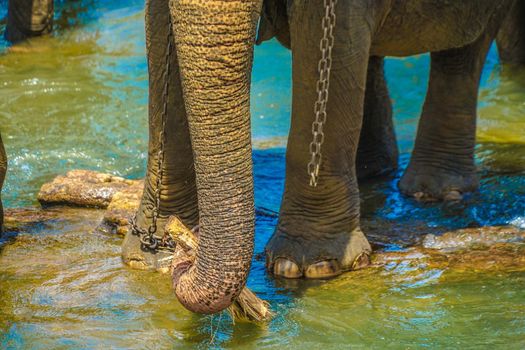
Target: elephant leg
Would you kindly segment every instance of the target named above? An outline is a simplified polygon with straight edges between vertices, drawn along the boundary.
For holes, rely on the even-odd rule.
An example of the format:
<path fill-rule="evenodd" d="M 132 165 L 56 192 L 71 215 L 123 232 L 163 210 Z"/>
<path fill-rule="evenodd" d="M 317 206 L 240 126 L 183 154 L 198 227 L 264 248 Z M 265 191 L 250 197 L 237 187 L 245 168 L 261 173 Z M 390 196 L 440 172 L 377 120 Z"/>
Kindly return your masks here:
<path fill-rule="evenodd" d="M 507 63 L 519 65 L 525 65 L 525 27 L 524 23 L 525 19 L 525 1 L 516 1 L 513 9 L 509 13 L 507 17 L 503 23 L 497 36 L 497 44 L 500 58 L 503 63 Z"/>
<path fill-rule="evenodd" d="M 6 39 L 13 43 L 32 37 L 48 34 L 52 31 L 53 26 L 54 4 L 54 0 L 9 0 L 8 7 L 8 16 L 6 32 Z"/>
<path fill-rule="evenodd" d="M 198 212 L 194 165 L 187 119 L 182 93 L 180 75 L 175 45 L 171 36 L 172 46 L 170 64 L 167 117 L 164 132 L 165 145 L 159 214 L 159 219 L 157 225 L 157 235 L 162 235 L 163 228 L 166 220 L 170 215 L 178 215 L 189 228 L 198 224 Z M 148 229 L 152 222 L 153 209 L 155 205 L 155 194 L 158 172 L 160 136 L 165 99 L 166 64 L 167 44 L 169 29 L 169 13 L 168 0 L 148 0 L 146 4 L 146 38 L 149 74 L 149 146 L 147 171 L 143 196 L 137 215 L 137 225 L 142 228 Z M 142 249 L 138 236 L 128 232 L 123 242 L 122 253 L 124 262 L 132 267 L 142 269 L 163 269 L 166 253 L 157 253 Z"/>
<path fill-rule="evenodd" d="M 383 175 L 391 172 L 397 168 L 398 162 L 398 150 L 392 115 L 392 105 L 384 73 L 384 57 L 371 57 L 369 61 L 365 97 L 363 123 L 360 136 L 357 157 L 357 174 L 359 179 L 363 179 L 374 176 Z"/>
<path fill-rule="evenodd" d="M 424 201 L 441 200 L 460 200 L 463 194 L 477 189 L 478 183 L 474 161 L 474 155 L 478 90 L 483 65 L 493 37 L 485 33 L 474 43 L 462 48 L 432 53 L 429 87 L 419 124 L 415 146 L 409 165 L 399 184 L 399 188 L 403 193 Z"/>
<path fill-rule="evenodd" d="M 7 170 L 7 158 L 3 143 L 2 141 L 1 134 L 0 135 L 0 235 L 1 237 L 3 226 L 3 207 L 1 197 L 1 192 L 3 185 L 3 184 Z"/>
<path fill-rule="evenodd" d="M 272 39 L 274 36 L 284 46 L 289 49 L 291 48 L 290 38 L 289 23 L 287 13 L 287 6 L 288 0 L 264 0 L 258 29 L 257 40 L 258 45 L 265 41 Z"/>
<path fill-rule="evenodd" d="M 351 8 L 354 2 L 338 2 L 337 24 L 334 30 L 335 41 L 331 74 L 329 100 L 327 106 L 327 121 L 324 128 L 325 140 L 322 146 L 322 163 L 317 187 L 310 187 L 307 166 L 310 160 L 309 144 L 312 140 L 312 123 L 314 119 L 314 104 L 317 98 L 316 85 L 319 75 L 317 68 L 320 57 L 319 42 L 322 32 L 321 28 L 322 2 L 311 2 L 295 1 L 292 6 L 290 23 L 293 58 L 293 87 L 292 120 L 286 156 L 286 180 L 278 225 L 266 248 L 267 268 L 276 275 L 288 278 L 322 278 L 334 276 L 359 264 L 362 260 L 367 262 L 371 247 L 359 227 L 359 195 L 355 165 L 359 134 L 361 129 L 370 41 L 370 29 L 365 20 L 367 14 L 358 14 L 359 9 Z M 311 29 L 306 34 L 305 28 Z"/>

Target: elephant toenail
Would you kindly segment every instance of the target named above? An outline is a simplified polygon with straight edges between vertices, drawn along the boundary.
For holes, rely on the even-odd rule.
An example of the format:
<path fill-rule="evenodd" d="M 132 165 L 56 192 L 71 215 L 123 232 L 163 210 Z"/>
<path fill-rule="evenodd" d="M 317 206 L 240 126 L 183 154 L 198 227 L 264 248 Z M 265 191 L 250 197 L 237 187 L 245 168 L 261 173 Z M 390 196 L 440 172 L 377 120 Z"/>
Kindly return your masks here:
<path fill-rule="evenodd" d="M 413 196 L 415 199 L 419 201 L 420 200 L 422 200 L 425 196 L 426 195 L 422 192 L 417 192 L 413 194 Z"/>
<path fill-rule="evenodd" d="M 435 197 L 427 193 L 423 192 L 417 192 L 413 194 L 414 199 L 417 201 L 425 203 L 430 202 L 435 202 L 439 200 Z"/>
<path fill-rule="evenodd" d="M 368 253 L 364 252 L 357 257 L 352 265 L 352 266 L 351 270 L 358 270 L 366 267 L 370 265 L 371 261 L 370 260 L 370 256 Z"/>
<path fill-rule="evenodd" d="M 321 261 L 311 265 L 306 269 L 305 276 L 306 278 L 315 279 L 330 278 L 341 274 L 342 270 L 337 260 L 324 260 L 326 261 Z"/>
<path fill-rule="evenodd" d="M 273 270 L 274 275 L 286 278 L 293 279 L 302 277 L 302 274 L 297 264 L 287 259 L 283 258 L 279 258 L 275 260 Z"/>
<path fill-rule="evenodd" d="M 444 200 L 447 201 L 458 201 L 462 200 L 463 196 L 462 196 L 461 192 L 460 192 L 456 190 L 452 190 L 445 195 Z"/>

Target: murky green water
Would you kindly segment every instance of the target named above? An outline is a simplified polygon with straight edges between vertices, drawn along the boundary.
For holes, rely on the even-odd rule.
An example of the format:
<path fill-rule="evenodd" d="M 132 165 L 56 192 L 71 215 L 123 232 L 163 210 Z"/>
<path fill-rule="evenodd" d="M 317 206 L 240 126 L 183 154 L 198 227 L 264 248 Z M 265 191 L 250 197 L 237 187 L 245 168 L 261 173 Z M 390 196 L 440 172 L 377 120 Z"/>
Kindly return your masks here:
<path fill-rule="evenodd" d="M 369 270 L 348 274 L 331 281 L 284 284 L 265 275 L 262 257 L 255 258 L 249 282 L 250 287 L 271 303 L 277 317 L 267 326 L 240 324 L 232 326 L 227 316 L 202 317 L 188 313 L 173 298 L 167 278 L 157 274 L 132 271 L 122 266 L 119 256 L 120 238 L 91 232 L 100 217 L 100 212 L 77 212 L 70 221 L 58 220 L 20 232 L 12 241 L 0 243 L 0 348 L 204 348 L 208 347 L 249 348 L 481 348 L 525 349 L 525 273 L 521 270 L 496 273 L 423 268 L 415 269 L 400 265 L 391 269 Z M 8 207 L 33 206 L 39 186 L 57 174 L 76 168 L 88 168 L 136 178 L 144 175 L 147 141 L 147 79 L 144 52 L 142 1 L 74 0 L 57 2 L 59 26 L 55 37 L 38 39 L 8 52 L 0 41 L 0 127 L 10 159 L 10 169 L 3 195 Z M 481 93 L 477 155 L 482 188 L 460 204 L 418 204 L 400 195 L 396 189 L 399 175 L 365 184 L 362 189 L 364 225 L 373 244 L 391 249 L 411 243 L 424 233 L 468 226 L 506 224 L 525 225 L 525 70 L 501 69 L 493 49 L 485 68 Z M 289 126 L 290 78 L 289 53 L 272 42 L 257 48 L 253 79 L 253 133 L 256 146 L 255 161 L 257 219 L 256 252 L 261 254 L 275 224 L 283 183 L 284 156 L 282 146 Z M 427 82 L 428 56 L 387 61 L 388 78 L 394 102 L 402 165 L 406 167 Z M 5 15 L 7 0 L 0 0 L 0 16 Z"/>

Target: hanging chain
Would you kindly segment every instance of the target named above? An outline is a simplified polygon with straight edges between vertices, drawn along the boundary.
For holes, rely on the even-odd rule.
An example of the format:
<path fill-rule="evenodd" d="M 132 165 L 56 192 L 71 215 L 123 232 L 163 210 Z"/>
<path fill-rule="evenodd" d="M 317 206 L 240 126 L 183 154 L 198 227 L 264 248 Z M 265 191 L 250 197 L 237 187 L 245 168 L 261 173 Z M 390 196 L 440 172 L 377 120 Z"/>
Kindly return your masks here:
<path fill-rule="evenodd" d="M 159 149 L 157 155 L 157 173 L 154 196 L 154 206 L 152 210 L 152 220 L 151 224 L 147 230 L 140 228 L 136 222 L 136 214 L 132 217 L 130 222 L 132 234 L 138 235 L 143 248 L 153 251 L 173 251 L 175 247 L 175 243 L 170 236 L 165 233 L 162 237 L 156 235 L 157 231 L 157 223 L 159 215 L 161 196 L 161 188 L 164 169 L 165 133 L 166 123 L 168 115 L 168 100 L 170 68 L 170 62 L 172 51 L 172 25 L 170 16 L 168 15 L 169 19 L 167 41 L 167 49 L 165 67 L 165 78 L 163 95 L 164 99 L 163 111 L 161 117 L 161 129 L 159 135 Z"/>
<path fill-rule="evenodd" d="M 324 5 L 325 13 L 322 22 L 323 36 L 320 42 L 321 59 L 319 61 L 318 65 L 319 79 L 316 86 L 317 90 L 317 100 L 314 107 L 315 119 L 312 125 L 312 133 L 313 139 L 309 147 L 311 158 L 307 168 L 310 179 L 310 186 L 316 187 L 318 183 L 319 174 L 322 158 L 321 147 L 324 141 L 324 136 L 323 128 L 327 118 L 327 114 L 326 110 L 329 94 L 330 73 L 332 64 L 332 52 L 334 41 L 333 30 L 336 22 L 335 7 L 338 0 L 324 0 Z"/>

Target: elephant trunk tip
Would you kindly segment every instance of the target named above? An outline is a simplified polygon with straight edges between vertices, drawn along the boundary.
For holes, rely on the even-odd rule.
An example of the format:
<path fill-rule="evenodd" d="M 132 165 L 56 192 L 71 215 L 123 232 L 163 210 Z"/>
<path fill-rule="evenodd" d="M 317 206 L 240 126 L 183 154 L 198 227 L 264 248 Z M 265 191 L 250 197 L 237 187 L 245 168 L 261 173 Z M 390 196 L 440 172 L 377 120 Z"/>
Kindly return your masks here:
<path fill-rule="evenodd" d="M 220 312 L 226 309 L 234 321 L 243 320 L 253 322 L 266 322 L 272 319 L 273 314 L 270 308 L 269 303 L 261 299 L 254 293 L 246 287 L 242 288 L 241 293 L 233 293 L 214 298 L 209 302 L 204 302 L 208 298 L 199 298 L 199 294 L 195 289 L 191 289 L 179 288 L 182 284 L 174 284 L 176 296 L 181 303 L 189 310 L 196 313 L 209 314 Z M 183 275 L 183 278 L 189 275 Z"/>
<path fill-rule="evenodd" d="M 172 261 L 172 278 L 176 296 L 181 303 L 190 311 L 203 314 L 210 314 L 219 312 L 227 309 L 233 320 L 246 320 L 260 322 L 269 320 L 272 314 L 268 303 L 260 299 L 245 286 L 246 279 L 249 266 L 241 266 L 239 276 L 233 280 L 240 281 L 229 285 L 225 282 L 221 282 L 219 278 L 198 279 L 198 273 L 194 265 L 198 243 L 197 233 L 190 230 L 176 217 L 171 217 L 167 222 L 165 230 L 177 244 Z M 197 280 L 207 281 L 199 284 Z"/>
<path fill-rule="evenodd" d="M 209 291 L 205 291 L 200 288 L 195 286 L 192 276 L 192 273 L 189 271 L 182 275 L 175 289 L 175 293 L 180 303 L 187 309 L 192 312 L 202 314 L 213 314 L 218 313 L 230 307 L 235 299 L 235 295 L 229 294 L 222 295 L 209 293 Z"/>

